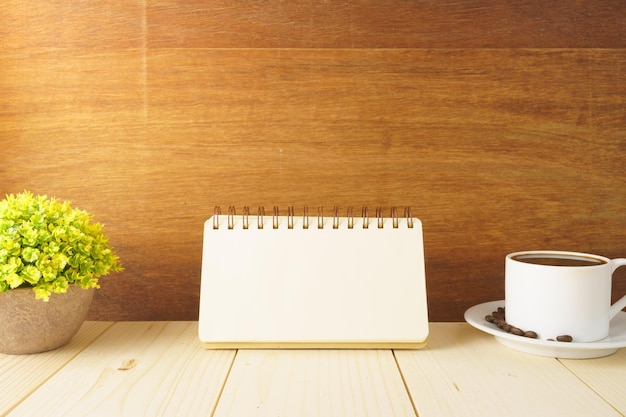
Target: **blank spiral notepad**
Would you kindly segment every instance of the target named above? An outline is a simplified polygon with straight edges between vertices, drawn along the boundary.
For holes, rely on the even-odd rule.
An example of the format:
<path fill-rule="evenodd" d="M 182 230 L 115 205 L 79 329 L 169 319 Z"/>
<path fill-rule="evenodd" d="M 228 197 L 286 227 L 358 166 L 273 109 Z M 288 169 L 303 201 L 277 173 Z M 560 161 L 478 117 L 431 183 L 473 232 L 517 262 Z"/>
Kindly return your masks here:
<path fill-rule="evenodd" d="M 427 306 L 421 221 L 407 214 L 399 217 L 394 210 L 389 217 L 383 217 L 380 210 L 371 219 L 364 209 L 360 218 L 349 211 L 347 217 L 339 217 L 337 209 L 332 217 L 324 217 L 319 210 L 318 216 L 295 216 L 291 207 L 287 216 L 280 216 L 276 207 L 272 215 L 264 215 L 262 207 L 257 214 L 251 215 L 247 209 L 239 216 L 232 207 L 227 215 L 215 214 L 204 223 L 204 234 L 199 321 L 199 338 L 206 348 L 421 348 L 425 343 L 428 333 Z"/>

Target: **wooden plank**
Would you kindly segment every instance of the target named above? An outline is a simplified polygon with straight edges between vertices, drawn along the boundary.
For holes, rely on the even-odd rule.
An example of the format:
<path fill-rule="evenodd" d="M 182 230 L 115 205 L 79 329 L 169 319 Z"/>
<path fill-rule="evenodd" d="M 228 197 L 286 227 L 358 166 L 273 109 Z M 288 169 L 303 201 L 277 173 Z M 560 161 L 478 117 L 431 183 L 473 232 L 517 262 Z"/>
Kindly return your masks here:
<path fill-rule="evenodd" d="M 96 2 L 87 2 L 78 0 L 62 1 L 31 1 L 27 3 L 17 0 L 8 0 L 0 2 L 0 39 L 2 39 L 2 48 L 58 48 L 99 49 L 136 48 L 144 45 L 145 26 L 145 2 L 140 0 L 120 2 L 113 0 L 103 0 Z"/>
<path fill-rule="evenodd" d="M 215 417 L 232 416 L 352 416 L 415 416 L 391 351 L 385 350 L 346 351 L 328 350 L 239 350 L 234 364 L 215 413 Z"/>
<path fill-rule="evenodd" d="M 11 415 L 27 415 L 65 416 L 72 415 L 145 416 L 155 415 L 166 416 L 196 416 L 211 415 L 236 351 L 207 351 L 201 348 L 197 338 L 197 323 L 183 322 L 117 323 L 16 408 Z"/>
<path fill-rule="evenodd" d="M 426 267 L 431 321 L 459 320 L 470 305 L 503 298 L 503 266 L 506 253 L 525 248 L 552 248 L 588 251 L 612 257 L 622 256 L 626 234 L 626 194 L 618 191 L 626 181 L 621 151 L 626 138 L 626 83 L 622 83 L 626 54 L 623 50 L 454 50 L 150 50 L 144 119 L 140 54 L 136 51 L 87 53 L 67 51 L 2 55 L 7 65 L 0 67 L 0 176 L 0 195 L 26 189 L 70 200 L 102 221 L 127 270 L 102 280 L 90 313 L 90 319 L 135 320 L 197 320 L 203 223 L 217 205 L 252 206 L 295 206 L 301 215 L 302 206 L 353 207 L 411 206 L 424 225 Z M 615 294 L 625 293 L 625 271 L 616 271 Z M 66 65 L 77 71 L 66 74 Z"/>
<path fill-rule="evenodd" d="M 584 360 L 560 360 L 566 367 L 574 373 L 590 387 L 595 392 L 609 403 L 616 409 L 624 415 L 626 415 L 626 397 L 624 394 L 624 387 L 626 383 L 626 349 L 622 348 L 612 355 L 603 358 Z"/>
<path fill-rule="evenodd" d="M 0 117 L 3 139 L 16 141 L 20 138 L 29 140 L 46 138 L 65 141 L 92 140 L 90 135 L 102 136 L 102 131 L 108 131 L 108 135 L 100 139 L 119 140 L 126 129 L 135 130 L 139 122 L 143 128 L 145 71 L 142 51 L 133 49 L 125 50 L 99 51 L 72 49 L 21 48 L 17 49 L 0 49 L 0 59 L 3 64 L 0 68 Z M 63 142 L 56 145 L 62 149 Z"/>
<path fill-rule="evenodd" d="M 464 323 L 431 323 L 431 335 L 427 348 L 420 351 L 396 351 L 395 355 L 413 401 L 420 417 L 439 416 L 484 416 L 488 414 L 514 416 L 547 415 L 588 416 L 592 415 L 613 416 L 621 415 L 603 399 L 587 387 L 587 385 L 555 359 L 530 355 L 512 350 L 501 345 L 491 336 L 484 334 Z"/>
<path fill-rule="evenodd" d="M 623 47 L 626 43 L 623 17 L 626 12 L 623 1 L 601 1 L 553 2 L 547 7 L 542 1 L 502 2 L 495 0 L 477 2 L 469 0 L 451 2 L 411 1 L 302 2 L 273 2 L 251 3 L 242 1 L 217 4 L 213 2 L 176 0 L 178 1 L 151 1 L 147 3 L 148 43 L 150 47 L 188 48 L 441 48 L 461 46 L 471 48 L 516 47 Z"/>
<path fill-rule="evenodd" d="M 68 344 L 56 350 L 32 355 L 8 355 L 0 354 L 0 391 L 4 394 L 0 395 L 0 416 L 4 416 L 70 361 L 113 324 L 108 322 L 85 322 Z"/>

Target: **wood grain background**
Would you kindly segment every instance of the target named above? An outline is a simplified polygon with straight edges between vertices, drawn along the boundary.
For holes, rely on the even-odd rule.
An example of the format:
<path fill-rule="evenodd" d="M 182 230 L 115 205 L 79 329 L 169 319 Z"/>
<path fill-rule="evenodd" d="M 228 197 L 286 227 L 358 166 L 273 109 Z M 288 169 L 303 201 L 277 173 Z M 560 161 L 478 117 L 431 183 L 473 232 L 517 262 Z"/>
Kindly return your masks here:
<path fill-rule="evenodd" d="M 479 1 L 432 2 L 428 1 L 283 2 L 148 0 L 144 1 L 84 0 L 23 2 L 12 0 L 0 3 L 0 195 L 28 190 L 69 200 L 102 222 L 127 271 L 103 279 L 90 313 L 90 320 L 192 320 L 197 319 L 203 223 L 217 206 L 294 206 L 298 214 L 304 206 L 378 207 L 409 206 L 424 225 L 430 320 L 462 320 L 463 311 L 476 303 L 503 298 L 504 255 L 525 248 L 589 251 L 611 257 L 626 257 L 626 82 L 626 3 L 621 1 L 521 2 Z M 626 270 L 616 273 L 614 296 L 626 293 Z"/>

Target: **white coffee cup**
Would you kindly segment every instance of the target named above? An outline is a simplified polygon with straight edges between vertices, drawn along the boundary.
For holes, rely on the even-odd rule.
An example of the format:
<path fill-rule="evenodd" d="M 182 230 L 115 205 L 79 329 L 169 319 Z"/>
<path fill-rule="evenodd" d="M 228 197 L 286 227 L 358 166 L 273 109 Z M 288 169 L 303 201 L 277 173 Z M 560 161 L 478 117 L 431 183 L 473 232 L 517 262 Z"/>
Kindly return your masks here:
<path fill-rule="evenodd" d="M 611 306 L 612 274 L 618 267 L 626 265 L 626 259 L 610 259 L 596 255 L 576 252 L 554 251 L 526 251 L 511 253 L 505 257 L 505 322 L 524 331 L 533 331 L 543 340 L 556 339 L 560 336 L 571 336 L 573 342 L 591 342 L 601 340 L 608 336 L 610 320 L 618 314 L 626 305 L 626 295 Z"/>

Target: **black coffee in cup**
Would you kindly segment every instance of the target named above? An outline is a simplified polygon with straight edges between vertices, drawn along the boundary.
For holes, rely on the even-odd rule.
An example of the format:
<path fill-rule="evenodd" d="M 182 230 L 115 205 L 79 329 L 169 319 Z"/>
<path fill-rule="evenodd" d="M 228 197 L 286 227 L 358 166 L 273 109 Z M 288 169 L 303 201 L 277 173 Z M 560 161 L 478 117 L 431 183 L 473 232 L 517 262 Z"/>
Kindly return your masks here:
<path fill-rule="evenodd" d="M 606 263 L 604 260 L 590 257 L 562 256 L 539 256 L 535 254 L 529 254 L 527 255 L 519 255 L 511 258 L 518 261 L 532 264 L 554 266 L 574 266 L 578 267 L 602 265 Z"/>

